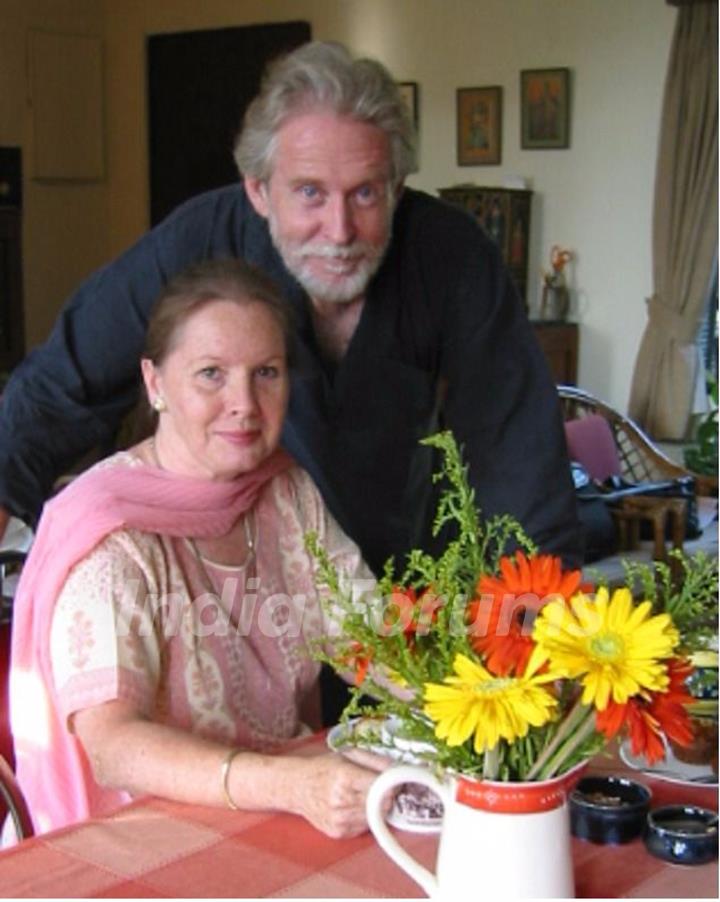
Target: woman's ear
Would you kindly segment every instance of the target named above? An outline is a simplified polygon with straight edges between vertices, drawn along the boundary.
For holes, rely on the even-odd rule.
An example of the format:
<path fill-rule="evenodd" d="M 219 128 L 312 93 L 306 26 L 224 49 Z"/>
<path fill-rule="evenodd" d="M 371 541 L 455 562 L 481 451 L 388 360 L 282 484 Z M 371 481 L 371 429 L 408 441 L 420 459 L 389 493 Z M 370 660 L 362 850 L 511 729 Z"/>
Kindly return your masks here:
<path fill-rule="evenodd" d="M 266 180 L 256 178 L 244 177 L 244 184 L 247 196 L 257 213 L 264 218 L 268 218 L 269 208 L 267 197 L 267 184 Z"/>
<path fill-rule="evenodd" d="M 141 372 L 149 404 L 152 406 L 155 398 L 162 396 L 159 373 L 152 360 L 148 358 L 141 358 Z"/>

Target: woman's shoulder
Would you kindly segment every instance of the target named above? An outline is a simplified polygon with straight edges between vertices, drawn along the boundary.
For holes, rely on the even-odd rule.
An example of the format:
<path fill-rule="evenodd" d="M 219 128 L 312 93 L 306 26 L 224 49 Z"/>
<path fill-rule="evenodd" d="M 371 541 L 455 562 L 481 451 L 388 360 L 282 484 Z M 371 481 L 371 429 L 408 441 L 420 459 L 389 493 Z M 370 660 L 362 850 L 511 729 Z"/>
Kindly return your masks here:
<path fill-rule="evenodd" d="M 158 578 L 158 569 L 162 560 L 154 546 L 153 537 L 135 530 L 122 528 L 108 534 L 69 569 L 60 596 L 71 598 L 79 593 L 106 595 L 107 600 L 122 596 L 130 590 L 136 591 L 144 586 L 144 591 L 155 592 L 162 580 Z"/>
<path fill-rule="evenodd" d="M 154 534 L 128 527 L 122 527 L 107 534 L 76 564 L 74 569 L 95 568 L 109 569 L 120 574 L 152 573 L 164 556 L 159 537 Z"/>
<path fill-rule="evenodd" d="M 325 504 L 316 485 L 308 472 L 296 464 L 295 464 L 274 477 L 269 483 L 269 494 L 275 504 L 284 514 L 288 514 L 288 509 L 292 510 L 300 521 L 304 530 L 317 529 L 326 513 Z"/>
<path fill-rule="evenodd" d="M 99 471 L 117 467 L 132 467 L 145 466 L 147 465 L 134 453 L 132 449 L 118 451 L 102 459 L 93 465 L 87 472 Z"/>
<path fill-rule="evenodd" d="M 105 471 L 121 468 L 132 468 L 145 466 L 144 462 L 131 449 L 127 450 L 121 450 L 99 460 L 77 475 L 61 477 L 55 487 L 56 491 L 71 486 L 79 487 L 87 481 L 96 479 L 96 474 Z"/>

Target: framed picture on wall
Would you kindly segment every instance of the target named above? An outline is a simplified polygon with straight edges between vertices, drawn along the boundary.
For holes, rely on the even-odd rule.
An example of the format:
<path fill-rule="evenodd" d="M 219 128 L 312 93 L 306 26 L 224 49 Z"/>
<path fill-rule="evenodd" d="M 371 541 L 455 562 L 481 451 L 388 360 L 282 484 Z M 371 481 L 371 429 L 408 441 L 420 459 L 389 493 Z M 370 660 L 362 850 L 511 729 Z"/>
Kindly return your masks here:
<path fill-rule="evenodd" d="M 401 95 L 409 110 L 416 130 L 419 128 L 419 95 L 418 83 L 413 81 L 399 82 L 398 85 Z"/>
<path fill-rule="evenodd" d="M 567 68 L 525 70 L 521 71 L 521 148 L 526 149 L 564 149 L 570 146 L 570 135 L 569 88 L 570 74 Z"/>
<path fill-rule="evenodd" d="M 457 161 L 459 166 L 490 165 L 499 164 L 501 160 L 502 104 L 502 90 L 500 86 L 465 88 L 457 88 Z"/>

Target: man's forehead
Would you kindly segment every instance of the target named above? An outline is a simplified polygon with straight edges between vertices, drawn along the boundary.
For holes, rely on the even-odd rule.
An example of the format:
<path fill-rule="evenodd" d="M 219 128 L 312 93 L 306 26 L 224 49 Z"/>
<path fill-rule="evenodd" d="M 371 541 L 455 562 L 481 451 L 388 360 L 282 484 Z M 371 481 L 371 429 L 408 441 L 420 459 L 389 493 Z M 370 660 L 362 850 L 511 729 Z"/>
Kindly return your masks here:
<path fill-rule="evenodd" d="M 386 133 L 374 124 L 322 111 L 314 111 L 296 115 L 284 123 L 277 132 L 274 159 L 274 169 L 281 168 L 285 174 L 311 177 L 324 175 L 331 171 L 349 172 L 369 178 L 386 178 L 389 172 L 391 156 L 390 142 Z"/>

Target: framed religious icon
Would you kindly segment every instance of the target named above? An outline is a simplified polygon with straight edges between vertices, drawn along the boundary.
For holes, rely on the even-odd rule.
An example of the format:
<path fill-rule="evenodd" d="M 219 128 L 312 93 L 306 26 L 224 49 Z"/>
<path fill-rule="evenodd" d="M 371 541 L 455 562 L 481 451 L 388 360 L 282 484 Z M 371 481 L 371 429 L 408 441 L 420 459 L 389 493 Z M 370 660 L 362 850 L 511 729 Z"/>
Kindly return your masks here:
<path fill-rule="evenodd" d="M 570 70 L 566 68 L 527 70 L 521 71 L 521 148 L 526 149 L 564 149 L 570 147 L 570 111 L 569 92 Z"/>
<path fill-rule="evenodd" d="M 457 164 L 462 166 L 501 164 L 502 101 L 502 90 L 500 86 L 465 88 L 457 88 Z"/>

